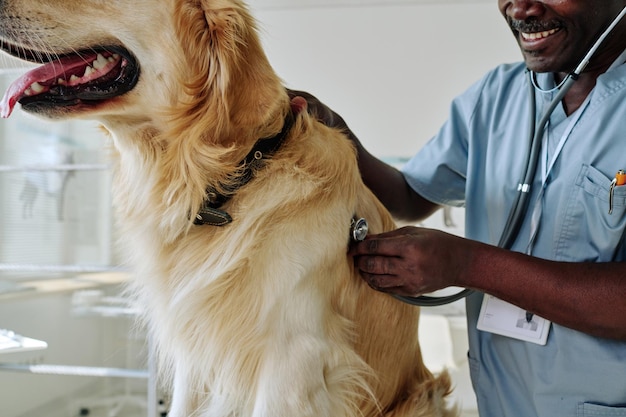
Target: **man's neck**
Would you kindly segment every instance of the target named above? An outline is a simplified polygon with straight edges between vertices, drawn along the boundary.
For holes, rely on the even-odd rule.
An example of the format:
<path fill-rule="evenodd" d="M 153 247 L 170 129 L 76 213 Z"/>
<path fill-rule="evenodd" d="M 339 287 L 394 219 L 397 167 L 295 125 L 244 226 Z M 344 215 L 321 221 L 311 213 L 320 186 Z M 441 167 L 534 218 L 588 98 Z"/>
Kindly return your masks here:
<path fill-rule="evenodd" d="M 615 61 L 621 57 L 624 50 L 623 46 L 614 50 L 613 53 L 601 60 L 596 60 L 596 65 L 589 65 L 585 71 L 581 74 L 563 100 L 564 110 L 568 116 L 575 112 L 581 106 L 596 84 L 598 77 L 607 71 Z M 558 85 L 568 74 L 566 73 L 554 73 L 555 81 Z M 597 62 L 603 62 L 599 65 Z"/>
<path fill-rule="evenodd" d="M 562 101 L 563 107 L 567 117 L 579 109 L 595 86 L 597 79 L 600 74 L 596 73 L 585 72 L 579 76 L 565 96 Z M 558 73 L 560 74 L 554 74 L 556 83 L 560 83 L 566 74 Z"/>

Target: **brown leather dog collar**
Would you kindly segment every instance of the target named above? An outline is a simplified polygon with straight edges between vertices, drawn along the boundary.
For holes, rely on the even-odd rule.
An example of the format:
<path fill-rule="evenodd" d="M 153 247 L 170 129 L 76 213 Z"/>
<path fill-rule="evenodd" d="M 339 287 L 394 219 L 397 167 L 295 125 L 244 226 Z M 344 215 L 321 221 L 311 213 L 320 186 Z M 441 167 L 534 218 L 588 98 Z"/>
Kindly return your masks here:
<path fill-rule="evenodd" d="M 237 180 L 230 186 L 221 188 L 226 192 L 219 194 L 215 189 L 211 188 L 207 189 L 207 197 L 194 220 L 194 224 L 201 225 L 224 226 L 231 223 L 233 220 L 229 213 L 220 209 L 224 204 L 232 198 L 236 191 L 250 182 L 254 177 L 255 173 L 265 165 L 265 161 L 273 156 L 280 148 L 285 141 L 289 133 L 295 122 L 295 115 L 291 110 L 286 117 L 282 130 L 275 136 L 268 138 L 259 139 L 245 158 L 241 161 L 239 165 L 242 169 L 237 170 Z"/>

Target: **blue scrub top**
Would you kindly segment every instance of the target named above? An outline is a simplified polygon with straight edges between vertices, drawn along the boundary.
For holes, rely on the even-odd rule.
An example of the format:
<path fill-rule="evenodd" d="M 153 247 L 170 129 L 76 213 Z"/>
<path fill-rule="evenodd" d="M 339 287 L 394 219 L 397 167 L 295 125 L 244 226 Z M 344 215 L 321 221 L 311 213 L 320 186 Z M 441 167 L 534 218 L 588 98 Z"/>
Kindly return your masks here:
<path fill-rule="evenodd" d="M 402 169 L 407 181 L 420 195 L 436 203 L 466 207 L 466 238 L 497 245 L 511 207 L 516 197 L 518 183 L 525 168 L 525 157 L 528 148 L 529 124 L 528 88 L 524 63 L 498 66 L 452 103 L 449 119 L 439 133 Z M 626 343 L 600 339 L 553 323 L 546 347 L 476 330 L 476 325 L 483 295 L 475 292 L 467 301 L 470 370 L 481 417 L 523 417 L 626 416 Z M 605 262 L 626 260 L 624 233 L 626 223 L 626 186 L 615 187 L 613 213 L 609 214 L 609 191 L 612 179 L 618 170 L 626 168 L 626 65 L 621 65 L 600 76 L 587 106 L 565 143 L 546 181 L 541 222 L 532 255 L 546 259 L 575 262 Z M 548 157 L 552 157 L 570 119 L 558 105 L 548 125 Z M 541 187 L 542 174 L 537 173 L 532 189 L 530 209 L 512 250 L 526 252 L 530 237 L 530 215 Z M 552 98 L 552 94 L 538 93 L 536 99 L 538 120 Z M 553 83 L 549 74 L 539 74 L 539 84 Z"/>

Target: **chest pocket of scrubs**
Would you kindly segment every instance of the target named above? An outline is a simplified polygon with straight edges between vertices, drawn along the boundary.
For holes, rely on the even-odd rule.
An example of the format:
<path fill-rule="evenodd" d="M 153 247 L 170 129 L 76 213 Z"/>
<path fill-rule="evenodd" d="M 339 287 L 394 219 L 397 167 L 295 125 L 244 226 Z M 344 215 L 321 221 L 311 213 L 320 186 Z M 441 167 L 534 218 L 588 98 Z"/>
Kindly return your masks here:
<path fill-rule="evenodd" d="M 626 408 L 620 407 L 611 407 L 587 403 L 584 403 L 579 406 L 577 414 L 578 417 L 626 417 Z"/>
<path fill-rule="evenodd" d="M 583 165 L 575 184 L 575 190 L 569 195 L 557 245 L 555 249 L 558 260 L 607 262 L 612 261 L 616 250 L 620 247 L 626 223 L 626 186 L 618 186 L 614 188 L 613 197 L 613 212 L 609 215 L 609 195 L 612 178 L 608 178 L 600 171 L 589 165 Z"/>

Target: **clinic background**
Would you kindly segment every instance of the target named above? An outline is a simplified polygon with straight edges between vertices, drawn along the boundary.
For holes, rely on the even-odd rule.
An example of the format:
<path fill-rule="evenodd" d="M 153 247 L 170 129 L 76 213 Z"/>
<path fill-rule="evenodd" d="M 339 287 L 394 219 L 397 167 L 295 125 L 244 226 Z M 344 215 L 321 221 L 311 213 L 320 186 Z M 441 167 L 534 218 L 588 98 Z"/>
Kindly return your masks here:
<path fill-rule="evenodd" d="M 104 138 L 95 123 L 82 121 L 56 123 L 39 121 L 19 111 L 10 119 L 0 121 L 0 322 L 0 327 L 47 342 L 49 348 L 32 353 L 0 354 L 0 363 L 144 368 L 146 347 L 140 330 L 133 329 L 131 317 L 99 308 L 103 302 L 119 301 L 119 282 L 124 276 L 115 247 L 115 225 L 110 204 L 110 183 Z M 249 4 L 259 23 L 260 35 L 271 63 L 289 88 L 309 91 L 342 115 L 369 151 L 398 166 L 421 147 L 446 119 L 450 101 L 498 63 L 519 61 L 519 50 L 493 0 L 249 0 Z M 38 375 L 0 370 L 0 417 L 72 417 L 80 414 L 80 408 L 119 405 L 120 416 L 145 416 L 146 381 L 60 375 Z M 457 389 L 455 396 L 462 404 L 465 416 L 475 416 L 475 406 L 466 370 L 463 307 L 459 304 L 450 308 L 424 310 L 421 334 L 427 334 L 422 343 L 426 361 L 436 370 L 444 366 L 450 367 Z M 455 209 L 445 222 L 440 212 L 424 224 L 461 235 L 463 231 L 463 209 Z M 4 91 L 24 65 L 3 57 L 1 61 L 0 88 Z"/>

